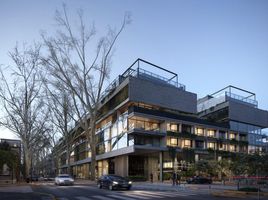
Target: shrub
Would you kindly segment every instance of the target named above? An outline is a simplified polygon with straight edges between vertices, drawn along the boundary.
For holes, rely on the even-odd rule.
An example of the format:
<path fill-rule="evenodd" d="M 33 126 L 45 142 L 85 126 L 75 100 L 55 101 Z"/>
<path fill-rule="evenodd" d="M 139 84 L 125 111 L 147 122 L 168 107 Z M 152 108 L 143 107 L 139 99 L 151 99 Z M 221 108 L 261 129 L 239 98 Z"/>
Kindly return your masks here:
<path fill-rule="evenodd" d="M 163 173 L 163 180 L 170 180 L 172 176 L 172 173 Z"/>
<path fill-rule="evenodd" d="M 245 188 L 240 188 L 239 191 L 250 192 L 258 192 L 258 188 L 250 187 L 243 187 Z"/>

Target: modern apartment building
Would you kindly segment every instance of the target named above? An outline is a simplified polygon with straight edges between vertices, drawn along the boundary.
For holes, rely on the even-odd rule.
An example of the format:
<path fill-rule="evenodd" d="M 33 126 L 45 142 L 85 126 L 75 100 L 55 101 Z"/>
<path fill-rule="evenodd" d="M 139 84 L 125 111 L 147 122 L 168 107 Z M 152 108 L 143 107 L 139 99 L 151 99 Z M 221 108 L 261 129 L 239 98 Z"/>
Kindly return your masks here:
<path fill-rule="evenodd" d="M 105 90 L 101 103 L 100 114 L 96 125 L 97 147 L 97 164 L 96 169 L 99 176 L 103 174 L 115 174 L 123 176 L 142 176 L 148 179 L 152 173 L 154 180 L 163 180 L 163 174 L 189 167 L 192 163 L 203 158 L 210 159 L 219 159 L 232 153 L 251 153 L 255 151 L 264 151 L 267 146 L 268 136 L 262 133 L 262 129 L 268 127 L 268 112 L 257 108 L 257 102 L 253 93 L 249 93 L 251 97 L 236 96 L 232 91 L 237 88 L 230 86 L 227 93 L 223 93 L 223 97 L 213 94 L 198 100 L 196 94 L 186 90 L 185 86 L 179 83 L 177 74 L 143 60 L 138 59 Z M 90 157 L 89 146 L 82 132 L 75 141 L 71 155 L 72 174 L 79 178 L 89 178 Z M 61 171 L 66 170 L 66 152 L 63 151 L 60 158 Z M 252 96 L 254 100 L 249 100 Z"/>

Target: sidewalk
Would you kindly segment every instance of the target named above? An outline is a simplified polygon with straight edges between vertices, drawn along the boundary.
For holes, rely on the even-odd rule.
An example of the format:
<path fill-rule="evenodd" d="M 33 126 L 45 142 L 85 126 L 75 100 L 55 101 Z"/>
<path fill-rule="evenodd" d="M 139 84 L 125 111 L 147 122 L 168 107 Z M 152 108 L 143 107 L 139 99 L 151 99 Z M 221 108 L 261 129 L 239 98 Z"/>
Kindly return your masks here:
<path fill-rule="evenodd" d="M 13 193 L 29 193 L 33 192 L 33 191 L 31 187 L 31 185 L 27 184 L 28 185 L 24 184 L 9 184 L 7 185 L 1 185 L 0 188 L 0 192 Z"/>

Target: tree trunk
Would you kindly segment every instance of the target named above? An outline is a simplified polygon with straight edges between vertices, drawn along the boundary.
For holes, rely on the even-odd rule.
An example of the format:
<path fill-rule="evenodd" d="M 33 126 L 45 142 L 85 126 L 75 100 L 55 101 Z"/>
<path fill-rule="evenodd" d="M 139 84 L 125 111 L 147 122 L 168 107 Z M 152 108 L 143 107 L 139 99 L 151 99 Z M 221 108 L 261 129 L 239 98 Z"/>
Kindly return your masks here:
<path fill-rule="evenodd" d="M 89 132 L 90 136 L 90 140 L 88 141 L 90 141 L 91 153 L 91 164 L 90 168 L 91 176 L 90 176 L 92 181 L 95 181 L 96 175 L 96 169 L 98 170 L 96 163 L 96 148 L 95 131 L 95 124 L 96 122 L 95 117 L 94 115 L 90 115 L 92 116 L 90 122 L 90 128 Z"/>
<path fill-rule="evenodd" d="M 25 170 L 25 177 L 27 178 L 30 174 L 31 162 L 31 158 L 29 150 L 27 149 L 27 145 L 25 145 L 24 148 L 24 156 L 25 156 L 24 160 L 25 164 L 24 162 Z"/>
<path fill-rule="evenodd" d="M 70 161 L 70 148 L 69 144 L 67 144 L 66 155 L 67 153 L 66 157 L 67 155 L 67 172 L 70 176 L 71 172 Z"/>

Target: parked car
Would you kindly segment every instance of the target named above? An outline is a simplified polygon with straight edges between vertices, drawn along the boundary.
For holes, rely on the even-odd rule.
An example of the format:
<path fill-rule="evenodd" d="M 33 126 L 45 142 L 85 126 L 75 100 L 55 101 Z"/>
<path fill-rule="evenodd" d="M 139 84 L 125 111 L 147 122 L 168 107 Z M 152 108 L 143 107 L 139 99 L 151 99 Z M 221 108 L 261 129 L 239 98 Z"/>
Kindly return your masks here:
<path fill-rule="evenodd" d="M 74 184 L 74 180 L 70 175 L 66 174 L 59 174 L 55 179 L 55 185 L 72 185 Z"/>
<path fill-rule="evenodd" d="M 213 181 L 209 178 L 204 177 L 200 177 L 196 176 L 198 177 L 194 177 L 187 180 L 185 181 L 189 184 L 211 184 L 212 182 Z"/>
<path fill-rule="evenodd" d="M 45 178 L 44 176 L 44 181 L 55 181 L 55 178 L 54 177 L 50 177 L 46 176 Z"/>
<path fill-rule="evenodd" d="M 122 188 L 124 188 L 128 190 L 130 190 L 132 185 L 132 182 L 125 178 L 120 176 L 114 175 L 103 175 L 98 179 L 97 184 L 98 188 L 108 188 L 110 190 Z"/>
<path fill-rule="evenodd" d="M 26 178 L 27 183 L 34 181 L 38 181 L 39 177 L 36 175 L 31 175 Z"/>

